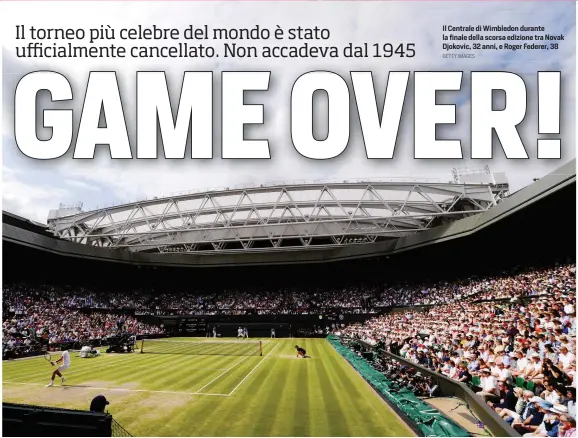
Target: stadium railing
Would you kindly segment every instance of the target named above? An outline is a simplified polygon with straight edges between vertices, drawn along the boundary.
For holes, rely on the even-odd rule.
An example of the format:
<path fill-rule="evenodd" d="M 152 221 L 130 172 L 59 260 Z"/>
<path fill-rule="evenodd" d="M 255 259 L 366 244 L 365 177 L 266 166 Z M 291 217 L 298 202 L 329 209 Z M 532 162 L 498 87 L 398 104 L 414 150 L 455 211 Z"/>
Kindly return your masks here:
<path fill-rule="evenodd" d="M 373 346 L 363 341 L 357 341 L 368 350 L 372 350 L 383 356 L 385 356 L 395 360 L 402 364 L 415 369 L 425 375 L 432 377 L 436 382 L 439 388 L 441 396 L 451 397 L 455 397 L 465 402 L 469 408 L 484 425 L 491 432 L 493 436 L 508 437 L 518 437 L 522 436 L 506 423 L 506 422 L 466 385 L 435 372 L 382 349 L 377 349 Z"/>
<path fill-rule="evenodd" d="M 112 420 L 111 429 L 111 436 L 114 437 L 132 437 L 132 435 L 113 418 Z"/>
<path fill-rule="evenodd" d="M 331 334 L 327 339 L 341 356 L 365 379 L 384 400 L 405 422 L 418 436 L 439 437 L 456 437 L 471 436 L 466 430 L 434 408 L 427 404 L 416 396 L 409 388 L 401 388 L 373 366 L 362 354 L 361 358 L 358 353 L 342 343 L 342 339 Z"/>

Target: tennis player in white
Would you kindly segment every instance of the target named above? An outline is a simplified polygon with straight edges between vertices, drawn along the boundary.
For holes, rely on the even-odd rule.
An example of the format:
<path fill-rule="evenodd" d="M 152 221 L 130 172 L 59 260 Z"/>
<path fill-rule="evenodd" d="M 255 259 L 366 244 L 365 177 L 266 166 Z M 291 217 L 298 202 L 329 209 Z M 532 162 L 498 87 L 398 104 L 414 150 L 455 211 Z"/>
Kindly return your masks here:
<path fill-rule="evenodd" d="M 61 373 L 66 370 L 70 367 L 70 357 L 69 352 L 65 350 L 61 353 L 61 357 L 58 360 L 51 362 L 53 364 L 51 365 L 60 364 L 58 368 L 53 371 L 51 381 L 46 387 L 53 387 L 55 378 L 57 376 L 61 377 L 62 385 L 66 380 Z"/>

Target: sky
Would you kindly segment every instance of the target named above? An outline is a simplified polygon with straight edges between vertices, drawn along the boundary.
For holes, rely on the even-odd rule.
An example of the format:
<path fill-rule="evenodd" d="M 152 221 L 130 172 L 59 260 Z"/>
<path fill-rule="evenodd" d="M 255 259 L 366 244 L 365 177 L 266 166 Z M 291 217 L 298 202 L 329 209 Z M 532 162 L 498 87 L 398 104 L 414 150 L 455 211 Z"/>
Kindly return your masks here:
<path fill-rule="evenodd" d="M 254 2 L 45 2 L 3 2 L 0 31 L 2 47 L 2 209 L 45 224 L 49 210 L 64 204 L 83 202 L 85 210 L 105 205 L 184 191 L 279 181 L 402 177 L 451 179 L 452 168 L 489 166 L 493 172 L 506 172 L 512 191 L 516 191 L 575 157 L 575 83 L 576 69 L 575 2 L 488 2 L 484 3 L 462 2 Z M 389 71 L 422 70 L 449 71 L 495 70 L 517 72 L 529 85 L 527 117 L 519 127 L 530 160 L 507 160 L 500 148 L 495 147 L 494 160 L 414 160 L 412 82 L 408 88 L 394 160 L 367 160 L 358 120 L 352 116 L 351 141 L 345 152 L 335 159 L 322 161 L 303 158 L 292 146 L 289 125 L 290 94 L 293 83 L 301 74 L 314 70 L 330 70 L 347 79 L 350 71 L 373 71 L 378 102 L 382 105 L 387 75 Z M 212 70 L 215 78 L 214 160 L 110 160 L 107 148 L 100 147 L 94 160 L 72 160 L 73 148 L 60 159 L 41 161 L 25 157 L 15 145 L 13 127 L 14 90 L 19 80 L 27 73 L 35 70 L 54 70 L 66 75 L 73 86 L 74 102 L 65 108 L 75 109 L 74 118 L 78 123 L 89 71 L 117 71 L 129 133 L 133 139 L 135 128 L 135 77 L 138 70 L 166 70 L 172 102 L 178 102 L 183 71 Z M 189 25 L 238 28 L 259 25 L 270 29 L 319 26 L 330 29 L 331 37 L 324 44 L 342 46 L 348 43 L 415 42 L 417 56 L 412 59 L 374 58 L 352 59 L 180 59 L 54 60 L 18 58 L 15 51 L 15 26 L 60 27 L 132 27 L 140 25 L 184 28 Z M 252 139 L 269 138 L 272 160 L 220 160 L 220 93 L 219 72 L 227 70 L 264 70 L 272 72 L 270 90 L 247 98 L 247 102 L 265 105 L 266 125 L 246 130 Z M 543 26 L 552 33 L 564 33 L 568 42 L 560 44 L 560 49 L 543 52 L 478 52 L 475 59 L 455 60 L 442 58 L 441 28 L 443 24 L 456 26 L 477 24 Z M 537 117 L 536 71 L 562 70 L 562 160 L 540 160 L 536 159 Z M 456 103 L 458 124 L 441 128 L 439 132 L 447 139 L 462 138 L 465 158 L 469 155 L 469 125 L 458 121 L 469 121 L 470 105 L 467 73 L 462 90 L 441 98 L 439 103 Z M 314 111 L 322 117 L 328 109 L 325 100 L 320 100 Z M 251 41 L 256 46 L 268 43 Z"/>

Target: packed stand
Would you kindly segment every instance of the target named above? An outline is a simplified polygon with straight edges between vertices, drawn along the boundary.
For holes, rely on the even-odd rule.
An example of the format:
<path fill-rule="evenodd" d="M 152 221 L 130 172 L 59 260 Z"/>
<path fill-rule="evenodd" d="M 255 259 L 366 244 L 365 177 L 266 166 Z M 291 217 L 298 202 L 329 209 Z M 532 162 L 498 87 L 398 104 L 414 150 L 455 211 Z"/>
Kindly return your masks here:
<path fill-rule="evenodd" d="M 98 311 L 86 312 L 70 306 L 68 302 L 53 294 L 52 290 L 18 288 L 14 290 L 4 288 L 3 313 L 4 317 L 2 342 L 3 357 L 12 358 L 29 355 L 45 348 L 56 349 L 63 345 L 79 348 L 83 345 L 97 343 L 121 332 L 131 333 L 138 336 L 147 335 L 158 335 L 164 332 L 163 327 L 150 325 L 138 321 L 134 316 Z"/>
<path fill-rule="evenodd" d="M 215 290 L 173 290 L 138 289 L 127 291 L 96 290 L 85 288 L 42 286 L 32 286 L 20 284 L 3 287 L 4 304 L 18 311 L 28 301 L 41 299 L 58 303 L 63 307 L 71 309 L 89 308 L 94 309 L 131 309 L 142 315 L 186 315 L 301 314 L 313 314 L 333 310 L 346 314 L 377 314 L 387 307 L 448 304 L 505 298 L 535 296 L 575 287 L 575 264 L 566 264 L 540 269 L 513 270 L 482 277 L 472 277 L 451 281 L 417 284 L 404 283 L 392 284 L 352 284 L 336 288 L 308 287 L 304 290 L 297 287 L 264 289 L 260 288 Z"/>
<path fill-rule="evenodd" d="M 474 302 L 463 299 L 447 305 L 433 307 L 422 311 L 415 310 L 387 314 L 372 318 L 361 324 L 352 324 L 338 331 L 345 338 L 362 340 L 450 378 L 468 385 L 492 408 L 522 434 L 530 436 L 573 436 L 566 433 L 575 433 L 576 345 L 575 268 L 570 268 L 564 274 L 562 279 L 554 277 L 538 279 L 541 284 L 550 284 L 548 294 L 524 299 L 514 298 L 506 302 Z"/>

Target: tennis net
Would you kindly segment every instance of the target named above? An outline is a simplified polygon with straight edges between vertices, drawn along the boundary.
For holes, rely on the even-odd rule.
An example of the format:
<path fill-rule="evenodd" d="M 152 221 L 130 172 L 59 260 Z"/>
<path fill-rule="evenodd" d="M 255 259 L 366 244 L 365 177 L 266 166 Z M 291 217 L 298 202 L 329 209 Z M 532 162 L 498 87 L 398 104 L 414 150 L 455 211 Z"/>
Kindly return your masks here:
<path fill-rule="evenodd" d="M 247 341 L 243 340 L 233 341 L 182 341 L 162 339 L 147 339 L 142 341 L 141 348 L 141 353 L 172 354 L 205 355 L 244 356 L 262 355 L 262 341 Z"/>

